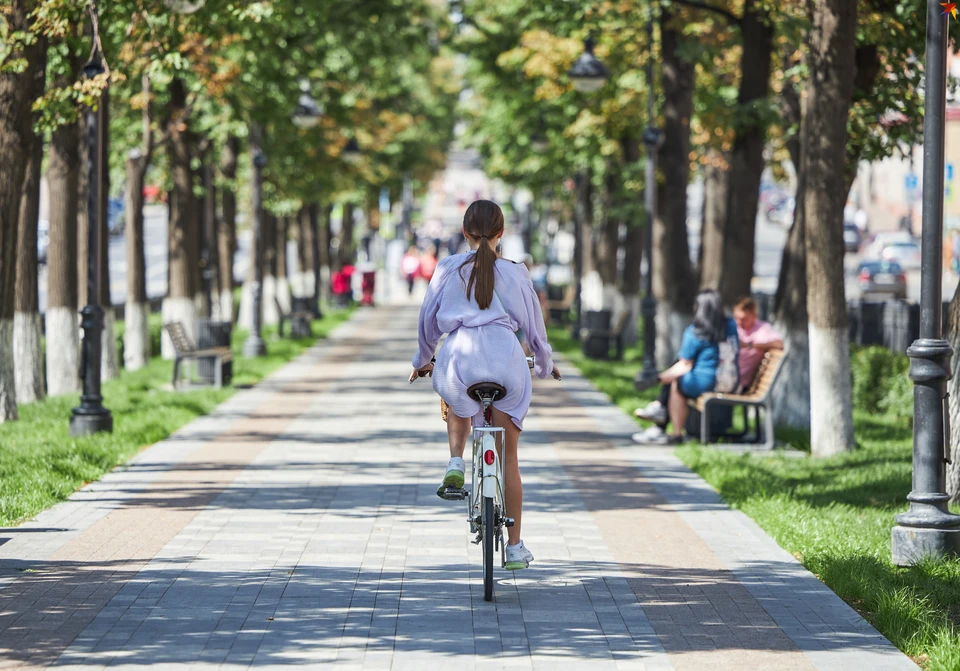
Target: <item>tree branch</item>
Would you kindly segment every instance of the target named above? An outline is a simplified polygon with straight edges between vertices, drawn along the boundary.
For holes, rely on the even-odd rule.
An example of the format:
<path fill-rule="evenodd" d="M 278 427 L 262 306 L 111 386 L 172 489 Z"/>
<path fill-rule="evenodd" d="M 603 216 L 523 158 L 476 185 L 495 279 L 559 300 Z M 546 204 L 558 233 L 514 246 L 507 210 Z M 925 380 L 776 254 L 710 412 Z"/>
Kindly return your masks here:
<path fill-rule="evenodd" d="M 724 8 L 711 5 L 695 0 L 676 0 L 678 4 L 684 5 L 693 8 L 709 11 L 719 15 L 724 18 L 730 23 L 737 26 L 741 26 L 741 18 Z"/>

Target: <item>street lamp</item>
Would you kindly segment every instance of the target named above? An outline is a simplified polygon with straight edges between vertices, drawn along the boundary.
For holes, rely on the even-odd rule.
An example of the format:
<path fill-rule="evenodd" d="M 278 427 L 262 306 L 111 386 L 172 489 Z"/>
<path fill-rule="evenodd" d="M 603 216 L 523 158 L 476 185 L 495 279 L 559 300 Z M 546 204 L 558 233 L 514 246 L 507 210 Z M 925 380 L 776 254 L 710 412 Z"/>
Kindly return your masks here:
<path fill-rule="evenodd" d="M 87 169 L 89 178 L 88 201 L 88 252 L 87 275 L 87 304 L 81 311 L 81 326 L 83 333 L 81 368 L 83 388 L 79 406 L 72 410 L 69 431 L 72 437 L 84 436 L 102 432 L 112 432 L 113 420 L 111 412 L 102 405 L 101 384 L 101 372 L 103 309 L 99 304 L 100 252 L 99 235 L 105 223 L 100 216 L 99 200 L 102 175 L 100 168 L 104 159 L 101 140 L 105 131 L 102 125 L 104 107 L 101 103 L 95 112 L 92 106 L 87 109 L 88 149 Z M 97 41 L 94 35 L 94 50 L 89 62 L 82 68 L 86 79 L 93 79 L 105 72 Z"/>
<path fill-rule="evenodd" d="M 342 151 L 341 155 L 344 161 L 349 164 L 354 165 L 358 163 L 362 156 L 362 152 L 356 139 L 352 137 L 348 142 Z"/>
<path fill-rule="evenodd" d="M 251 261 L 253 265 L 254 277 L 250 287 L 252 308 L 252 328 L 243 347 L 243 354 L 247 357 L 257 357 L 266 354 L 266 346 L 262 336 L 262 300 L 263 264 L 262 221 L 263 217 L 262 198 L 262 173 L 267 161 L 260 145 L 261 139 L 259 125 L 255 123 L 251 127 L 250 140 L 253 170 L 252 175 L 252 190 L 253 194 L 252 209 L 252 248 Z"/>
<path fill-rule="evenodd" d="M 205 0 L 164 0 L 166 6 L 174 12 L 180 14 L 191 14 L 202 8 L 205 4 Z"/>
<path fill-rule="evenodd" d="M 654 106 L 654 62 L 653 57 L 654 21 L 652 7 L 647 29 L 650 48 L 647 64 L 648 96 L 647 106 L 648 118 L 648 126 L 643 135 L 643 141 L 647 151 L 647 158 L 645 168 L 645 202 L 646 218 L 644 234 L 644 256 L 646 260 L 646 273 L 644 279 L 644 296 L 641 306 L 641 312 L 644 322 L 643 365 L 634 380 L 635 387 L 638 391 L 642 391 L 656 384 L 659 379 L 655 356 L 656 336 L 656 303 L 653 293 L 653 227 L 657 214 L 656 191 L 656 170 L 659 147 L 662 141 L 662 134 L 656 126 Z"/>
<path fill-rule="evenodd" d="M 574 179 L 577 188 L 576 199 L 577 197 L 575 220 L 575 250 L 574 254 L 575 290 L 574 304 L 575 314 L 572 335 L 574 340 L 580 340 L 580 328 L 582 321 L 582 281 L 583 257 L 582 240 L 583 224 L 586 217 L 586 199 L 589 193 L 588 174 L 586 170 L 581 170 Z M 569 70 L 568 75 L 575 89 L 582 93 L 592 93 L 598 91 L 607 82 L 608 74 L 606 66 L 593 55 L 594 41 L 589 36 L 584 42 L 584 53 L 579 56 Z"/>
<path fill-rule="evenodd" d="M 910 506 L 908 511 L 897 516 L 892 532 L 892 561 L 898 565 L 914 565 L 926 557 L 941 557 L 960 555 L 960 516 L 949 513 L 945 469 L 950 456 L 950 433 L 947 425 L 946 381 L 951 377 L 952 348 L 942 337 L 942 257 L 944 165 L 944 128 L 946 97 L 947 22 L 943 17 L 939 0 L 927 0 L 922 216 L 920 324 L 919 338 L 906 350 L 910 360 L 909 376 L 914 383 L 914 428 L 912 490 L 907 496 Z"/>
<path fill-rule="evenodd" d="M 310 94 L 309 90 L 310 88 L 309 81 L 305 79 L 300 82 L 301 93 L 299 97 L 298 102 L 292 117 L 293 124 L 301 129 L 308 129 L 316 127 L 319 123 L 323 113 L 323 111 Z"/>
<path fill-rule="evenodd" d="M 577 59 L 569 70 L 568 75 L 575 89 L 582 93 L 593 93 L 603 87 L 608 77 L 608 71 L 604 64 L 594 56 L 593 52 L 595 44 L 592 38 L 588 37 L 584 42 L 584 52 Z"/>

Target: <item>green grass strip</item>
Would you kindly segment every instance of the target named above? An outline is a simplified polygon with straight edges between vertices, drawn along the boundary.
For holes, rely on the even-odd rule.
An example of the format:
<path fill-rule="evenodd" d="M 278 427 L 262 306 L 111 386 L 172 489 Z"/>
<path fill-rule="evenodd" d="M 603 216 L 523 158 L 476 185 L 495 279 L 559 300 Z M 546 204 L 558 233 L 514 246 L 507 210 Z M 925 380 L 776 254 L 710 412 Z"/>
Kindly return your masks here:
<path fill-rule="evenodd" d="M 884 636 L 929 671 L 960 671 L 960 560 L 932 562 L 908 569 L 891 564 L 891 530 L 896 514 L 906 509 L 906 497 L 911 487 L 911 430 L 898 415 L 855 411 L 856 437 L 860 448 L 852 453 L 830 458 L 795 458 L 737 455 L 691 443 L 676 450 L 679 458 L 714 487 L 731 507 L 742 510 L 806 567 L 876 627 Z M 623 362 L 587 360 L 566 330 L 550 329 L 550 342 L 580 369 L 582 373 L 627 413 L 652 399 L 656 391 L 639 394 L 632 387 L 633 376 L 640 367 L 642 353 L 638 347 L 628 349 Z M 791 432 L 791 442 L 804 443 L 809 438 Z"/>
<path fill-rule="evenodd" d="M 275 329 L 264 329 L 269 352 L 263 358 L 249 359 L 239 355 L 247 332 L 235 330 L 232 339 L 234 355 L 232 385 L 219 390 L 200 388 L 174 392 L 170 389 L 172 362 L 156 357 L 143 369 L 133 372 L 123 371 L 119 377 L 103 384 L 104 405 L 114 414 L 114 432 L 72 439 L 67 432 L 71 409 L 79 404 L 79 394 L 66 395 L 20 406 L 20 421 L 0 424 L 0 526 L 12 526 L 65 499 L 87 483 L 94 481 L 144 448 L 163 439 L 195 418 L 209 413 L 220 403 L 234 394 L 238 387 L 254 384 L 307 349 L 319 338 L 325 338 L 332 329 L 347 319 L 350 310 L 326 312 L 323 319 L 313 321 L 313 337 L 303 339 L 277 338 Z"/>

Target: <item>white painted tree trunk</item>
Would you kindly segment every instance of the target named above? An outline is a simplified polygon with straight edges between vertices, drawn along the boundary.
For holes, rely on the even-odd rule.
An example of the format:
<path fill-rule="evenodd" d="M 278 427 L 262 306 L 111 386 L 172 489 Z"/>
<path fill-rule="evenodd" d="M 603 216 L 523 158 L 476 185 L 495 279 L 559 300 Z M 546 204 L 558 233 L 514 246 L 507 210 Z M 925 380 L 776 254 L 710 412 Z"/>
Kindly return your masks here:
<path fill-rule="evenodd" d="M 14 321 L 7 319 L 0 319 L 0 422 L 18 420 L 18 415 L 14 363 L 14 348 L 13 339 Z"/>
<path fill-rule="evenodd" d="M 263 282 L 262 297 L 263 325 L 267 326 L 272 325 L 277 325 L 279 322 L 279 313 L 276 306 L 277 292 L 277 279 L 272 275 L 265 274 Z"/>
<path fill-rule="evenodd" d="M 663 302 L 658 302 L 656 310 L 656 361 L 658 370 L 664 370 L 672 365 L 675 361 L 684 329 L 692 323 L 693 315 L 679 313 Z"/>
<path fill-rule="evenodd" d="M 124 353 L 124 365 L 127 371 L 139 370 L 147 365 L 151 356 L 148 324 L 149 310 L 149 304 L 143 303 L 127 302 L 125 308 Z"/>
<path fill-rule="evenodd" d="M 213 312 L 213 319 L 232 323 L 234 318 L 234 306 L 233 291 L 225 289 L 221 291 L 219 297 L 215 302 Z"/>
<path fill-rule="evenodd" d="M 954 349 L 953 366 L 953 376 L 947 383 L 947 388 L 949 395 L 949 402 L 950 436 L 946 436 L 950 446 L 951 463 L 946 465 L 946 491 L 951 497 L 952 503 L 960 503 L 960 332 L 954 333 L 947 332 L 946 338 Z M 953 311 L 953 303 L 950 310 Z"/>
<path fill-rule="evenodd" d="M 45 316 L 46 324 L 47 391 L 49 396 L 56 396 L 80 391 L 79 365 L 80 357 L 80 347 L 78 314 L 74 309 L 65 307 L 48 308 Z"/>
<path fill-rule="evenodd" d="M 277 277 L 275 287 L 276 296 L 284 313 L 290 313 L 292 304 L 291 297 L 291 289 L 289 281 L 286 277 Z"/>
<path fill-rule="evenodd" d="M 848 334 L 846 328 L 820 328 L 811 322 L 808 327 L 809 336 L 811 437 L 812 453 L 816 456 L 830 456 L 849 451 L 854 442 L 852 416 L 848 409 L 852 394 Z"/>
<path fill-rule="evenodd" d="M 14 373 L 15 377 L 17 404 L 23 404 L 43 400 L 45 394 L 41 340 L 42 336 L 41 322 L 39 314 L 34 312 L 17 312 L 14 317 L 13 334 Z"/>
<path fill-rule="evenodd" d="M 120 371 L 119 357 L 116 338 L 116 316 L 113 308 L 106 308 L 104 312 L 104 325 L 102 333 L 101 374 L 101 380 L 105 381 L 118 378 Z"/>
<path fill-rule="evenodd" d="M 178 321 L 184 324 L 185 329 L 189 337 L 196 343 L 196 327 L 197 313 L 195 300 L 187 297 L 168 297 L 163 300 L 162 309 L 162 320 L 164 324 Z M 168 334 L 164 330 L 161 340 L 161 354 L 164 359 L 173 359 L 175 351 Z"/>
<path fill-rule="evenodd" d="M 237 320 L 237 328 L 249 331 L 253 325 L 253 313 L 252 294 L 249 281 L 245 281 L 241 288 L 241 294 L 239 310 Z"/>
<path fill-rule="evenodd" d="M 782 366 L 777 384 L 772 388 L 775 424 L 806 430 L 810 429 L 811 408 L 810 403 L 810 359 L 808 334 L 806 330 L 791 329 L 786 324 L 778 323 L 777 328 L 784 336 L 784 347 L 788 354 Z"/>

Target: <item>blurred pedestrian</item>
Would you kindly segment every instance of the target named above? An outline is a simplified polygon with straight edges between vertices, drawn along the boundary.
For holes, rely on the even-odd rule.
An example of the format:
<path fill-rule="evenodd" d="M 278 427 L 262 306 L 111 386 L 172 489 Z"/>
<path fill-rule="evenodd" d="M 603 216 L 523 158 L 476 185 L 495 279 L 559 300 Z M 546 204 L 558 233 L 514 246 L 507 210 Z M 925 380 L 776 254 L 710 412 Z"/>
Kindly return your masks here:
<path fill-rule="evenodd" d="M 413 295 L 415 281 L 420 272 L 420 260 L 418 250 L 416 246 L 410 246 L 402 258 L 400 266 L 402 274 L 407 282 L 409 295 Z"/>
<path fill-rule="evenodd" d="M 438 262 L 437 259 L 437 253 L 435 248 L 431 248 L 430 250 L 424 252 L 420 258 L 420 276 L 427 281 L 428 285 L 432 279 Z"/>

